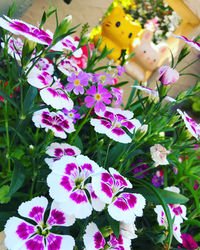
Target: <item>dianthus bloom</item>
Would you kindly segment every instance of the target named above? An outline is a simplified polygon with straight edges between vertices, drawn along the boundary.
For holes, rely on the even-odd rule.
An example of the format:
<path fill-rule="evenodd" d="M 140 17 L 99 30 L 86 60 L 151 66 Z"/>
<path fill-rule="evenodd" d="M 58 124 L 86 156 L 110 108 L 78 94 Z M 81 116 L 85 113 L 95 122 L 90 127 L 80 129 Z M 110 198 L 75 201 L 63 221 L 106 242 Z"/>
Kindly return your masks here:
<path fill-rule="evenodd" d="M 96 112 L 105 111 L 106 107 L 105 104 L 107 104 L 107 105 L 111 103 L 111 99 L 112 95 L 108 92 L 108 90 L 104 88 L 102 84 L 98 84 L 97 90 L 95 85 L 92 85 L 90 89 L 88 89 L 86 93 L 87 93 L 88 97 L 87 95 L 85 98 L 86 107 L 90 108 L 94 106 L 95 113 Z"/>
<path fill-rule="evenodd" d="M 14 58 L 19 61 L 20 60 L 21 60 L 23 45 L 23 43 L 21 39 L 20 38 L 14 39 L 16 38 L 10 38 L 8 42 L 8 54 L 12 56 Z M 3 42 L 2 41 L 1 45 L 4 49 L 5 46 L 5 43 Z"/>
<path fill-rule="evenodd" d="M 17 250 L 21 249 L 32 250 L 51 250 L 49 249 L 58 250 L 72 250 L 75 245 L 75 242 L 72 236 L 66 235 L 61 235 L 50 232 L 53 226 L 71 226 L 75 222 L 75 218 L 67 215 L 64 211 L 59 208 L 55 202 L 52 203 L 50 212 L 48 217 L 45 221 L 44 214 L 47 208 L 48 200 L 44 197 L 36 197 L 30 201 L 24 202 L 19 206 L 18 211 L 19 215 L 28 219 L 34 223 L 32 224 L 20 218 L 16 217 L 11 217 L 6 223 L 4 232 L 6 236 L 5 241 L 6 247 L 10 250 Z"/>
<path fill-rule="evenodd" d="M 65 88 L 62 84 L 59 79 L 53 78 L 48 72 L 44 71 L 40 71 L 39 69 L 35 68 L 28 74 L 28 76 L 27 80 L 29 84 L 40 89 L 40 95 L 42 99 L 47 105 L 51 105 L 53 108 L 58 109 L 66 108 L 70 110 L 73 108 L 73 102 L 68 95 Z"/>
<path fill-rule="evenodd" d="M 172 67 L 166 66 L 161 66 L 159 69 L 159 75 L 160 73 L 159 80 L 163 85 L 169 85 L 175 83 L 179 78 L 179 74 L 176 70 L 171 68 Z"/>
<path fill-rule="evenodd" d="M 49 187 L 49 192 L 50 196 L 58 202 L 60 207 L 69 214 L 73 215 L 77 218 L 82 219 L 87 217 L 91 215 L 93 209 L 100 211 L 104 208 L 105 204 L 99 200 L 94 191 L 89 178 L 98 173 L 101 169 L 95 162 L 91 160 L 86 156 L 80 155 L 75 157 L 69 156 L 64 156 L 60 159 L 54 162 L 52 166 L 52 172 L 48 175 L 47 179 L 47 183 Z M 87 193 L 91 194 L 90 195 L 90 199 L 88 199 Z"/>
<path fill-rule="evenodd" d="M 191 135 L 195 137 L 198 140 L 200 137 L 200 124 L 198 124 L 185 112 L 183 112 L 179 109 L 177 109 L 178 112 L 181 116 L 184 121 L 185 124 L 187 128 Z"/>
<path fill-rule="evenodd" d="M 73 73 L 79 74 L 77 73 L 81 71 L 81 70 L 73 61 L 64 57 L 61 57 L 58 65 L 58 68 L 61 72 L 67 76 L 69 76 Z"/>
<path fill-rule="evenodd" d="M 90 122 L 93 125 L 96 132 L 105 134 L 112 139 L 119 142 L 124 143 L 129 143 L 131 142 L 131 138 L 125 131 L 126 128 L 130 133 L 132 133 L 138 129 L 141 125 L 138 119 L 132 119 L 133 115 L 131 111 L 114 108 L 106 107 L 106 110 L 103 112 L 96 112 L 96 114 L 102 119 L 94 119 L 92 118 Z"/>
<path fill-rule="evenodd" d="M 188 44 L 196 49 L 200 51 L 200 43 L 196 42 L 192 40 L 190 40 L 184 36 L 178 35 L 172 35 L 175 37 L 183 40 Z"/>
<path fill-rule="evenodd" d="M 93 222 L 91 222 L 86 228 L 85 235 L 84 233 L 83 239 L 85 247 L 87 250 L 104 249 L 113 249 L 126 250 L 130 250 L 130 247 L 131 243 L 130 239 L 124 238 L 120 232 L 119 237 L 117 239 L 113 233 L 110 235 L 110 237 L 109 241 L 106 242 L 106 241 L 102 234 L 95 223 Z"/>
<path fill-rule="evenodd" d="M 170 210 L 171 218 L 174 219 L 173 228 L 173 233 L 175 238 L 181 243 L 182 243 L 180 228 L 180 224 L 185 220 L 187 219 L 186 216 L 186 208 L 184 205 L 176 204 L 168 204 L 169 210 Z M 164 226 L 167 230 L 168 227 L 168 224 L 166 216 L 163 208 L 161 205 L 157 205 L 154 210 L 157 214 L 157 219 L 160 226 Z M 170 187 L 165 188 L 165 190 L 177 193 L 181 193 L 180 192 L 179 188 L 172 186 Z"/>
<path fill-rule="evenodd" d="M 169 163 L 167 159 L 167 152 L 166 148 L 165 148 L 160 144 L 155 144 L 154 146 L 150 147 L 150 151 L 152 159 L 154 160 L 156 168 L 159 165 L 165 165 L 169 164 Z"/>
<path fill-rule="evenodd" d="M 49 110 L 47 109 L 44 109 L 34 112 L 32 119 L 32 120 L 37 128 L 38 127 L 45 128 L 46 133 L 49 129 L 52 130 L 55 136 L 65 139 L 67 137 L 66 133 L 71 133 L 75 131 L 73 123 L 71 119 L 69 120 L 66 119 L 64 114 L 60 111 L 56 112 L 49 112 Z"/>
<path fill-rule="evenodd" d="M 185 234 L 184 232 L 181 236 L 183 247 L 190 250 L 194 250 L 198 248 L 198 245 L 197 244 L 190 234 Z"/>
<path fill-rule="evenodd" d="M 92 176 L 92 184 L 95 194 L 104 202 L 108 205 L 108 212 L 111 217 L 115 220 L 120 221 L 127 223 L 133 223 L 137 216 L 143 216 L 143 209 L 145 205 L 145 201 L 144 197 L 140 194 L 122 192 L 126 188 L 132 188 L 132 185 L 126 178 L 119 174 L 119 172 L 112 168 L 109 168 L 109 173 L 105 170 L 98 174 Z"/>
<path fill-rule="evenodd" d="M 8 17 L 4 15 L 4 18 L 0 17 L 0 26 L 5 29 L 16 35 L 21 35 L 27 38 L 28 39 L 38 43 L 39 44 L 50 45 L 52 41 L 52 39 L 50 35 L 46 32 L 38 28 L 23 21 L 15 19 L 11 19 Z"/>
<path fill-rule="evenodd" d="M 72 146 L 66 143 L 58 143 L 54 142 L 56 143 L 52 143 L 47 147 L 46 154 L 54 158 L 45 158 L 45 162 L 47 163 L 50 168 L 52 168 L 54 162 L 58 160 L 64 156 L 64 155 L 69 156 L 75 156 L 80 155 L 81 152 L 80 149 L 74 146 Z"/>

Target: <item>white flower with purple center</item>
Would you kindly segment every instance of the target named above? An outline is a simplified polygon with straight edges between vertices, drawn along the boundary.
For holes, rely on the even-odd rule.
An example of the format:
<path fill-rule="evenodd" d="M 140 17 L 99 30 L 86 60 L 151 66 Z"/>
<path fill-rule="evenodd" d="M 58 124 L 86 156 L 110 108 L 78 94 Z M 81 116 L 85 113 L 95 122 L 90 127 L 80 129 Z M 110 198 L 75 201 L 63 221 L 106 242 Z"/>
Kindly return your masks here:
<path fill-rule="evenodd" d="M 106 104 L 108 105 L 111 104 L 111 98 L 112 96 L 107 89 L 104 88 L 102 84 L 98 84 L 98 85 L 97 89 L 95 85 L 92 85 L 90 89 L 88 89 L 86 93 L 87 93 L 88 96 L 85 97 L 85 103 L 86 107 L 91 108 L 94 106 L 95 113 L 96 112 L 105 111 L 106 109 L 105 103 Z"/>
<path fill-rule="evenodd" d="M 77 49 L 79 44 L 79 42 L 74 40 L 74 38 L 70 36 L 66 36 L 65 38 L 60 41 L 55 45 L 52 48 L 52 50 L 61 51 L 66 51 L 64 50 L 71 51 L 72 51 L 73 55 L 74 56 L 78 58 L 80 58 L 82 56 L 82 52 L 81 48 Z"/>
<path fill-rule="evenodd" d="M 95 162 L 91 160 L 86 156 L 79 155 L 75 157 L 63 156 L 60 160 L 53 162 L 52 172 L 48 175 L 47 179 L 47 183 L 49 187 L 49 192 L 50 196 L 58 202 L 60 207 L 69 214 L 73 215 L 77 218 L 82 219 L 87 217 L 91 215 L 93 208 L 100 212 L 103 209 L 105 205 L 103 202 L 99 201 L 100 207 L 93 207 L 90 200 L 95 199 L 95 200 L 100 199 L 92 193 L 91 184 L 89 178 L 100 171 L 102 170 Z M 96 206 L 98 202 L 94 202 Z M 87 195 L 90 195 L 89 199 Z"/>
<path fill-rule="evenodd" d="M 86 74 L 88 73 L 81 71 L 77 74 L 73 73 L 69 76 L 68 77 L 67 79 L 69 83 L 66 86 L 66 90 L 70 92 L 70 91 L 74 90 L 73 91 L 76 95 L 81 94 L 81 95 L 84 94 L 84 87 L 88 85 L 88 82 L 90 78 L 90 74 Z"/>
<path fill-rule="evenodd" d="M 50 168 L 52 168 L 54 162 L 58 160 L 64 156 L 64 155 L 69 156 L 75 156 L 80 155 L 81 152 L 80 149 L 74 146 L 72 146 L 66 143 L 52 143 L 47 147 L 46 154 L 54 158 L 45 158 L 45 162 L 47 163 Z"/>
<path fill-rule="evenodd" d="M 17 58 L 15 59 L 19 61 L 21 60 L 23 45 L 23 44 L 22 40 L 20 38 L 14 39 L 16 38 L 10 38 L 8 42 L 8 54 L 12 56 L 13 58 Z M 1 44 L 2 48 L 6 47 L 5 46 L 5 44 L 3 41 Z"/>
<path fill-rule="evenodd" d="M 132 85 L 131 87 L 136 88 L 147 93 L 151 96 L 157 98 L 159 95 L 158 91 L 151 89 L 147 87 L 143 86 Z M 171 102 L 175 102 L 177 101 L 173 98 L 168 96 L 167 95 L 164 99 Z"/>
<path fill-rule="evenodd" d="M 108 212 L 113 219 L 118 221 L 122 221 L 126 223 L 133 223 L 137 216 L 143 216 L 143 209 L 145 205 L 145 201 L 144 197 L 140 194 L 121 192 L 127 188 L 132 188 L 132 184 L 124 177 L 118 173 L 115 169 L 109 167 L 109 172 L 105 171 L 98 174 L 92 176 L 92 184 L 95 194 L 104 202 L 108 205 Z"/>
<path fill-rule="evenodd" d="M 183 40 L 188 44 L 196 49 L 200 51 L 200 43 L 196 42 L 192 40 L 190 40 L 184 36 L 178 35 L 172 35 L 176 38 L 178 38 Z"/>
<path fill-rule="evenodd" d="M 44 197 L 36 197 L 29 201 L 25 202 L 20 205 L 18 209 L 18 212 L 20 216 L 27 218 L 33 222 L 33 224 L 29 223 L 22 219 L 17 217 L 11 217 L 6 223 L 4 232 L 6 236 L 5 241 L 6 247 L 10 250 L 22 250 L 20 249 L 29 250 L 51 250 L 49 249 L 58 250 L 72 250 L 75 245 L 75 242 L 72 236 L 66 235 L 61 235 L 50 232 L 53 226 L 71 226 L 75 222 L 75 218 L 67 215 L 64 211 L 59 208 L 55 202 L 52 203 L 50 212 L 48 217 L 46 221 L 44 219 L 44 214 L 47 208 L 48 200 Z"/>
<path fill-rule="evenodd" d="M 175 83 L 177 80 L 178 82 L 179 76 L 179 72 L 172 68 L 168 66 L 161 66 L 158 71 L 160 75 L 158 80 L 164 85 L 169 85 Z"/>
<path fill-rule="evenodd" d="M 157 219 L 158 223 L 160 226 L 164 226 L 166 230 L 167 228 L 168 230 L 168 223 L 163 207 L 161 205 L 157 205 L 154 209 L 154 210 L 157 215 Z M 173 234 L 174 236 L 178 242 L 182 243 L 181 235 L 181 231 L 179 230 L 181 230 L 180 223 L 178 223 L 174 221 L 173 226 Z"/>
<path fill-rule="evenodd" d="M 106 110 L 103 112 L 97 112 L 95 113 L 99 116 L 103 118 L 99 119 L 92 118 L 90 122 L 94 127 L 95 131 L 99 133 L 105 134 L 110 138 L 116 141 L 123 143 L 130 143 L 132 140 L 130 136 L 125 132 L 125 128 L 126 129 L 131 133 L 132 133 L 142 126 L 138 119 L 132 119 L 133 115 L 131 111 L 114 108 L 106 107 Z"/>
<path fill-rule="evenodd" d="M 182 220 L 187 220 L 186 213 L 186 206 L 178 204 L 168 204 L 172 218 L 175 216 L 175 223 L 178 224 L 182 223 L 184 221 Z M 163 190 L 172 191 L 170 192 L 180 193 L 180 189 L 174 186 L 170 186 L 172 187 L 167 187 Z"/>
<path fill-rule="evenodd" d="M 86 229 L 85 233 L 83 237 L 84 245 L 86 250 L 105 249 L 131 250 L 130 249 L 131 242 L 129 239 L 125 238 L 120 234 L 118 240 L 113 233 L 110 236 L 109 242 L 108 240 L 107 243 L 101 232 L 98 228 L 96 224 L 94 222 L 90 222 L 86 228 Z"/>
<path fill-rule="evenodd" d="M 60 111 L 56 112 L 51 112 L 47 109 L 44 109 L 34 112 L 32 119 L 36 127 L 40 128 L 45 128 L 46 133 L 49 129 L 53 131 L 54 135 L 54 136 L 59 137 L 64 139 L 67 138 L 66 132 L 67 133 L 71 133 L 75 131 L 74 126 L 72 120 L 68 120 L 66 119 L 64 114 Z"/>
<path fill-rule="evenodd" d="M 4 15 L 4 18 L 0 17 L 0 26 L 5 29 L 16 35 L 21 35 L 27 38 L 28 39 L 33 41 L 39 44 L 50 45 L 52 41 L 52 39 L 50 35 L 46 32 L 38 28 L 23 21 L 15 19 L 11 19 L 8 17 Z"/>
<path fill-rule="evenodd" d="M 34 67 L 36 67 L 38 70 L 47 72 L 48 74 L 52 75 L 54 72 L 54 68 L 53 64 L 49 62 L 46 58 L 40 58 L 38 62 L 36 63 Z M 32 66 L 32 63 L 31 63 L 26 67 L 29 68 Z"/>
<path fill-rule="evenodd" d="M 188 130 L 191 134 L 193 136 L 198 140 L 199 140 L 200 136 L 200 124 L 198 124 L 185 112 L 183 112 L 179 109 L 177 109 L 178 112 L 181 116 L 184 121 L 185 124 Z"/>
<path fill-rule="evenodd" d="M 79 74 L 77 73 L 81 71 L 81 69 L 71 60 L 63 57 L 62 59 L 61 57 L 59 64 L 58 63 L 58 68 L 61 72 L 67 76 L 70 76 L 72 73 Z"/>
<path fill-rule="evenodd" d="M 79 111 L 77 109 L 67 110 L 65 107 L 62 111 L 68 118 L 73 120 L 73 123 L 76 123 L 76 120 L 81 119 L 81 114 L 77 112 Z"/>
<path fill-rule="evenodd" d="M 32 69 L 28 75 L 28 76 L 27 80 L 29 84 L 40 89 L 40 95 L 42 99 L 47 105 L 51 105 L 53 108 L 58 109 L 68 108 L 70 111 L 73 107 L 73 102 L 68 96 L 65 88 L 59 80 L 60 79 L 53 78 L 49 73 L 45 71 L 41 71 L 36 68 Z"/>

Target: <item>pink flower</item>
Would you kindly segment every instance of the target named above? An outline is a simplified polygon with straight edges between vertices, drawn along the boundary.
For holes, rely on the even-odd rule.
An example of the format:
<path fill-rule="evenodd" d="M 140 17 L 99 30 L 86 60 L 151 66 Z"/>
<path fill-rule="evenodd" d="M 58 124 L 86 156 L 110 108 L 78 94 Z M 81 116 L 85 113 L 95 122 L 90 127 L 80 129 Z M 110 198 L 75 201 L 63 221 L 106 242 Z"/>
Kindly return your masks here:
<path fill-rule="evenodd" d="M 125 189 L 132 189 L 132 184 L 116 170 L 112 168 L 109 168 L 109 173 L 105 170 L 97 174 L 92 176 L 92 184 L 95 194 L 104 202 L 108 205 L 107 209 L 109 214 L 114 220 L 118 221 L 122 221 L 126 223 L 133 223 L 137 216 L 142 216 L 144 207 L 146 202 L 144 198 L 141 194 L 121 192 Z"/>
<path fill-rule="evenodd" d="M 190 40 L 184 36 L 178 35 L 172 35 L 176 38 L 178 38 L 184 40 L 186 43 L 200 51 L 200 43 Z"/>
<path fill-rule="evenodd" d="M 160 80 L 163 85 L 168 85 L 172 84 L 178 80 L 179 78 L 179 74 L 176 70 L 171 68 L 172 67 L 166 66 L 161 66 L 159 69 L 159 75 L 160 73 L 159 82 Z"/>
<path fill-rule="evenodd" d="M 116 100 L 115 101 L 113 104 L 115 105 L 113 106 L 119 107 L 121 105 L 122 101 L 123 90 L 117 88 L 111 87 L 112 93 Z"/>
<path fill-rule="evenodd" d="M 198 248 L 198 245 L 197 244 L 190 234 L 183 234 L 185 233 L 181 234 L 181 237 L 183 241 L 182 243 L 184 248 L 191 250 L 194 250 Z"/>
<path fill-rule="evenodd" d="M 88 85 L 88 81 L 90 78 L 90 74 L 86 74 L 88 73 L 81 71 L 77 74 L 73 73 L 69 76 L 68 77 L 67 79 L 69 83 L 66 86 L 66 90 L 68 91 L 72 91 L 73 89 L 73 91 L 76 95 L 81 94 L 81 95 L 84 94 L 84 87 Z"/>
<path fill-rule="evenodd" d="M 57 202 L 58 202 L 60 207 L 70 215 L 74 215 L 76 218 L 83 219 L 91 215 L 93 208 L 97 211 L 101 211 L 104 207 L 105 203 L 101 201 L 96 195 L 94 191 L 90 181 L 88 181 L 91 176 L 98 173 L 101 169 L 95 162 L 91 160 L 87 156 L 79 155 L 75 157 L 69 156 L 64 156 L 60 159 L 52 163 L 52 172 L 48 175 L 47 179 L 47 183 L 49 187 L 49 193 L 52 198 Z M 87 196 L 89 193 L 89 198 Z"/>
<path fill-rule="evenodd" d="M 104 88 L 102 84 L 98 84 L 98 90 L 96 90 L 96 86 L 95 85 L 91 86 L 91 88 L 87 90 L 87 95 L 91 95 L 90 96 L 86 96 L 85 99 L 86 107 L 90 108 L 94 106 L 95 113 L 96 112 L 105 111 L 106 107 L 105 104 L 110 104 L 111 102 L 110 98 L 113 96 L 108 92 L 108 90 Z"/>
<path fill-rule="evenodd" d="M 5 226 L 5 235 L 6 233 L 5 243 L 6 247 L 11 250 L 26 249 L 26 250 L 43 249 L 52 249 L 56 250 L 67 249 L 72 250 L 75 244 L 73 237 L 66 235 L 61 235 L 50 232 L 53 226 L 71 226 L 75 222 L 75 218 L 66 214 L 63 210 L 59 208 L 58 204 L 55 202 L 52 203 L 50 212 L 49 217 L 45 220 L 44 215 L 48 204 L 48 200 L 44 197 L 36 197 L 30 201 L 25 202 L 20 205 L 18 209 L 20 216 L 30 219 L 30 223 L 20 218 L 16 217 L 11 217 L 7 222 Z"/>

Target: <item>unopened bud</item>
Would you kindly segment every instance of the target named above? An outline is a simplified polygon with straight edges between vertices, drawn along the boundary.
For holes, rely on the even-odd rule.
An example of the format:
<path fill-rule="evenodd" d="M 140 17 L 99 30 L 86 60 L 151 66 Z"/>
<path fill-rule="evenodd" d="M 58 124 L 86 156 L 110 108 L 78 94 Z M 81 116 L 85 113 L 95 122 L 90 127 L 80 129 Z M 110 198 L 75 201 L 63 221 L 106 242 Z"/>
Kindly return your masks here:
<path fill-rule="evenodd" d="M 54 34 L 53 39 L 54 40 L 60 36 L 61 36 L 67 33 L 71 24 L 72 20 L 72 16 L 71 15 L 67 15 L 69 16 L 66 16 L 64 20 L 60 23 L 56 29 Z"/>

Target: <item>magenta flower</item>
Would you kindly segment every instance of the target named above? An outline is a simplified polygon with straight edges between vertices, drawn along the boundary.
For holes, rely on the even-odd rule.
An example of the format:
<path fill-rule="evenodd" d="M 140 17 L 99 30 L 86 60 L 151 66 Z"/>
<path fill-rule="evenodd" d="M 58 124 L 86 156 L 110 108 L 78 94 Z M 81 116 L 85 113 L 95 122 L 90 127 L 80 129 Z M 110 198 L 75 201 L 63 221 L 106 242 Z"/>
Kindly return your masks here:
<path fill-rule="evenodd" d="M 32 121 L 34 122 L 35 126 L 41 128 L 45 128 L 46 133 L 49 129 L 53 131 L 54 135 L 54 136 L 59 137 L 64 139 L 67 138 L 66 132 L 67 133 L 71 133 L 75 131 L 74 126 L 72 122 L 72 120 L 68 120 L 66 119 L 64 114 L 60 111 L 56 112 L 49 112 L 49 110 L 47 109 L 44 109 L 37 111 L 33 114 Z"/>
<path fill-rule="evenodd" d="M 68 77 L 67 79 L 69 83 L 66 86 L 66 90 L 68 91 L 70 91 L 74 90 L 73 91 L 76 95 L 80 94 L 84 94 L 84 87 L 88 85 L 88 81 L 90 77 L 90 74 L 88 74 L 82 71 L 81 71 L 77 74 L 73 73 L 69 76 Z"/>
<path fill-rule="evenodd" d="M 53 226 L 71 226 L 75 222 L 75 218 L 66 214 L 62 209 L 60 209 L 57 203 L 53 202 L 51 206 L 51 210 L 49 216 L 46 221 L 44 218 L 45 210 L 47 209 L 48 201 L 45 197 L 36 197 L 30 201 L 25 202 L 20 205 L 18 209 L 18 213 L 23 217 L 27 218 L 33 222 L 33 224 L 29 223 L 22 219 L 17 217 L 11 217 L 7 222 L 5 226 L 5 235 L 6 233 L 5 243 L 6 247 L 11 250 L 17 250 L 21 249 L 28 250 L 40 250 L 49 249 L 60 250 L 65 249 L 72 250 L 75 244 L 73 237 L 68 235 L 61 235 L 50 232 Z"/>
<path fill-rule="evenodd" d="M 192 40 L 190 40 L 184 36 L 178 35 L 172 35 L 176 38 L 178 38 L 184 40 L 186 43 L 200 51 L 200 43 L 196 42 Z"/>
<path fill-rule="evenodd" d="M 117 74 L 120 76 L 126 71 L 124 66 L 118 65 L 117 68 Z"/>
<path fill-rule="evenodd" d="M 38 28 L 23 21 L 15 19 L 11 19 L 8 17 L 4 15 L 4 19 L 0 17 L 0 26 L 5 29 L 16 35 L 21 35 L 25 37 L 30 40 L 31 40 L 40 44 L 49 45 L 51 44 L 52 40 L 51 36 L 46 32 Z"/>
<path fill-rule="evenodd" d="M 105 203 L 101 201 L 95 194 L 92 186 L 90 181 L 88 181 L 91 176 L 98 173 L 101 169 L 95 162 L 91 160 L 86 156 L 80 155 L 75 157 L 69 156 L 64 156 L 60 159 L 56 161 L 52 164 L 52 172 L 48 175 L 47 179 L 47 183 L 49 187 L 49 192 L 50 196 L 58 202 L 60 207 L 70 215 L 74 215 L 76 218 L 83 219 L 91 215 L 93 209 L 100 211 L 105 207 Z M 86 196 L 89 192 L 90 197 Z"/>
<path fill-rule="evenodd" d="M 190 250 L 194 250 L 198 248 L 198 245 L 197 244 L 190 234 L 186 234 L 182 233 L 181 235 L 182 243 L 183 247 Z"/>
<path fill-rule="evenodd" d="M 108 92 L 108 90 L 104 88 L 102 84 L 98 84 L 98 90 L 96 90 L 96 86 L 91 86 L 91 88 L 87 90 L 87 95 L 91 95 L 90 96 L 86 96 L 85 99 L 86 107 L 90 108 L 94 106 L 95 113 L 96 112 L 105 111 L 106 107 L 105 104 L 109 105 L 111 102 L 110 98 L 113 96 Z"/>
<path fill-rule="evenodd" d="M 130 223 L 134 222 L 137 216 L 143 216 L 143 209 L 146 203 L 144 197 L 140 194 L 122 192 L 125 188 L 131 189 L 132 185 L 126 178 L 119 174 L 119 172 L 112 168 L 109 168 L 109 173 L 105 170 L 98 174 L 92 176 L 92 184 L 95 194 L 104 202 L 108 205 L 108 213 L 113 219 L 118 221 L 122 221 L 126 223 Z"/>
<path fill-rule="evenodd" d="M 174 83 L 179 79 L 179 75 L 178 71 L 175 70 L 168 66 L 161 66 L 159 69 L 159 75 L 160 73 L 159 81 L 164 85 L 169 85 Z"/>

